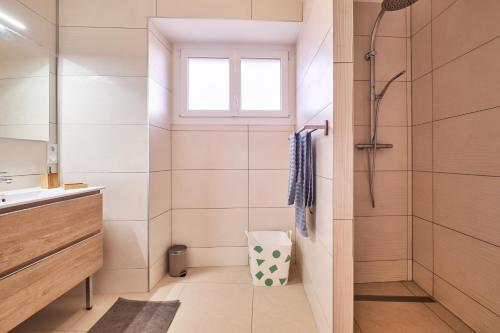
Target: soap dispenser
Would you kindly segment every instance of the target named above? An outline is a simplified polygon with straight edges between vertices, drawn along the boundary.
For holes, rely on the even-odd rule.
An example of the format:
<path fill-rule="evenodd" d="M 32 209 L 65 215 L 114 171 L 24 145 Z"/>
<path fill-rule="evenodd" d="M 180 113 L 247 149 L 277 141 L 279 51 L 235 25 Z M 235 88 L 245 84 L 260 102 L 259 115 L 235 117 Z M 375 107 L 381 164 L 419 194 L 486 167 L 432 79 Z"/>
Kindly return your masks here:
<path fill-rule="evenodd" d="M 41 188 L 45 189 L 49 189 L 56 188 L 60 186 L 58 173 L 53 173 L 52 171 L 52 167 L 48 167 L 47 173 L 42 173 L 41 176 Z"/>

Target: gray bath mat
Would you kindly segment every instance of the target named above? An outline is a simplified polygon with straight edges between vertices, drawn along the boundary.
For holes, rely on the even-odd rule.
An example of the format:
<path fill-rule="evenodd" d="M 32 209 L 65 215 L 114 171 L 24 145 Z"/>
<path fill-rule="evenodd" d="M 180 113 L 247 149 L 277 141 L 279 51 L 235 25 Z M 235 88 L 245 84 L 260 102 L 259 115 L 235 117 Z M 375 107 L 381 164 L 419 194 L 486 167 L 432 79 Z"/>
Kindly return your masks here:
<path fill-rule="evenodd" d="M 180 301 L 155 302 L 128 300 L 119 298 L 97 323 L 92 327 L 89 333 L 165 333 L 169 328 L 180 305 Z"/>

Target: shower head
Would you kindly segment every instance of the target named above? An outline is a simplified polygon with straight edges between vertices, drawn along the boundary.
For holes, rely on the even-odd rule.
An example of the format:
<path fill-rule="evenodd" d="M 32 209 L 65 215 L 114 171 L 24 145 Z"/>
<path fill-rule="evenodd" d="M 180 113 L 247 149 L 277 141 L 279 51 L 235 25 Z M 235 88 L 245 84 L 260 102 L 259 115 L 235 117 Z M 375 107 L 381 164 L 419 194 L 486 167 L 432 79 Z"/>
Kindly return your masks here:
<path fill-rule="evenodd" d="M 413 4 L 419 0 L 384 0 L 382 3 L 382 9 L 386 11 L 395 11 L 400 10 L 412 5 Z"/>

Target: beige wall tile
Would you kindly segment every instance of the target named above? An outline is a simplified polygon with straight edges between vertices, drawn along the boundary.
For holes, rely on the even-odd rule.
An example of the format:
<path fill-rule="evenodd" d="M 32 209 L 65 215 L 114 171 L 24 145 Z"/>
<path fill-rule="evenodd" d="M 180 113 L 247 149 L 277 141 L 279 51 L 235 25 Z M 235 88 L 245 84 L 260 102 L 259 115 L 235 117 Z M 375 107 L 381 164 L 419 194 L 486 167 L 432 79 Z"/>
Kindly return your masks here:
<path fill-rule="evenodd" d="M 248 246 L 242 247 L 224 247 L 202 248 L 189 248 L 187 259 L 187 267 L 202 267 L 225 266 L 240 266 L 248 264 Z"/>
<path fill-rule="evenodd" d="M 433 273 L 417 262 L 413 260 L 413 278 L 416 283 L 429 295 L 433 295 L 433 288 L 434 282 L 433 278 Z"/>
<path fill-rule="evenodd" d="M 439 224 L 491 243 L 500 246 L 500 225 L 495 222 L 498 215 L 499 217 L 500 187 L 500 179 L 496 177 L 485 177 L 469 175 L 456 175 L 435 173 L 434 178 L 434 221 Z"/>
<path fill-rule="evenodd" d="M 204 0 L 185 0 L 181 1 L 173 0 L 157 0 L 157 15 L 163 17 L 203 18 L 219 18 L 242 19 L 251 19 L 251 0 L 218 0 L 214 1 Z"/>
<path fill-rule="evenodd" d="M 432 122 L 427 124 L 419 125 L 412 127 L 413 139 L 412 138 L 413 158 L 413 170 L 418 171 L 432 171 L 432 158 L 433 150 Z"/>
<path fill-rule="evenodd" d="M 377 16 L 381 9 L 381 5 L 378 3 L 362 2 L 354 2 L 354 35 L 362 35 L 367 36 L 371 35 L 372 28 Z M 386 12 L 378 30 L 377 36 L 402 37 L 406 37 L 406 16 L 405 11 L 395 11 L 391 12 Z"/>
<path fill-rule="evenodd" d="M 60 75 L 99 75 L 132 76 L 147 76 L 147 31 L 140 29 L 107 29 L 76 27 L 61 27 L 59 36 L 60 42 Z"/>
<path fill-rule="evenodd" d="M 171 132 L 167 130 L 149 125 L 149 165 L 150 171 L 165 171 L 171 169 Z"/>
<path fill-rule="evenodd" d="M 433 174 L 429 172 L 423 172 L 413 171 L 413 213 L 414 215 L 432 222 L 432 182 Z"/>
<path fill-rule="evenodd" d="M 148 289 L 148 268 L 142 268 L 140 269 L 103 269 L 97 272 L 94 276 L 94 292 L 99 293 L 114 293 L 137 292 L 146 292 Z"/>
<path fill-rule="evenodd" d="M 303 0 L 252 0 L 252 19 L 257 20 L 286 21 L 302 21 L 302 12 Z"/>
<path fill-rule="evenodd" d="M 78 26 L 101 27 L 145 28 L 147 27 L 147 18 L 150 16 L 155 16 L 156 8 L 155 0 L 87 0 L 82 2 L 77 0 L 61 0 L 59 7 L 59 11 L 61 19 L 60 26 Z"/>
<path fill-rule="evenodd" d="M 447 281 L 466 294 L 473 298 L 498 315 L 500 312 L 500 287 L 498 278 L 500 275 L 500 248 L 442 227 L 434 225 L 435 273 Z"/>
<path fill-rule="evenodd" d="M 250 132 L 285 132 L 289 133 L 294 131 L 295 127 L 296 126 L 290 125 L 249 125 L 248 127 Z"/>
<path fill-rule="evenodd" d="M 168 274 L 167 255 L 165 253 L 164 256 L 160 258 L 149 266 L 149 290 L 152 290 L 163 277 L 167 274 Z"/>
<path fill-rule="evenodd" d="M 280 230 L 284 231 L 293 230 L 295 233 L 295 225 L 294 210 L 291 206 L 290 208 L 250 208 L 249 213 L 249 228 L 251 231 L 256 230 L 256 231 L 263 230 Z"/>
<path fill-rule="evenodd" d="M 412 294 L 406 287 L 406 283 L 398 282 L 388 282 L 386 283 L 366 283 L 356 284 L 354 287 L 354 291 L 356 295 L 370 295 L 397 296 L 411 296 Z"/>
<path fill-rule="evenodd" d="M 353 58 L 353 50 L 354 10 L 353 1 L 343 0 L 333 2 L 333 14 L 334 18 L 332 27 L 334 43 L 334 62 L 338 64 L 342 63 L 345 64 L 352 64 Z M 350 327 L 350 323 L 353 319 L 339 318 L 338 326 L 335 326 L 334 329 L 344 329 L 344 327 Z M 352 317 L 352 312 L 348 315 Z M 334 311 L 336 312 L 336 314 L 341 312 Z"/>
<path fill-rule="evenodd" d="M 314 214 L 311 218 L 311 223 L 314 223 L 314 227 L 309 226 L 309 231 L 316 239 L 320 240 L 329 253 L 333 255 L 333 214 L 332 209 L 333 193 L 333 180 L 320 177 L 316 177 L 315 189 L 316 195 L 315 199 Z"/>
<path fill-rule="evenodd" d="M 182 171 L 178 170 L 172 172 L 172 183 L 173 199 L 172 197 L 173 208 L 231 208 L 246 207 L 248 204 L 248 171 L 244 170 L 190 170 Z"/>
<path fill-rule="evenodd" d="M 444 10 L 448 9 L 449 6 L 458 1 L 456 0 L 432 0 L 432 17 L 433 19 L 437 16 L 441 14 Z"/>
<path fill-rule="evenodd" d="M 161 172 L 153 172 L 149 174 L 149 217 L 153 218 L 171 209 L 172 205 L 172 194 L 171 190 L 172 186 L 171 171 L 163 171 Z"/>
<path fill-rule="evenodd" d="M 427 270 L 432 271 L 433 269 L 433 228 L 432 223 L 421 219 L 417 217 L 413 217 L 413 257 L 420 265 L 424 266 Z"/>
<path fill-rule="evenodd" d="M 249 143 L 248 147 L 249 151 L 249 165 L 250 169 L 288 169 L 288 162 L 289 138 L 290 132 L 249 132 Z"/>
<path fill-rule="evenodd" d="M 215 132 L 248 132 L 248 126 L 242 125 L 211 125 L 205 124 L 207 125 L 193 124 L 194 125 L 188 124 L 172 124 L 172 131 L 192 131 Z"/>
<path fill-rule="evenodd" d="M 353 63 L 335 63 L 336 69 L 334 72 L 334 81 L 337 82 L 334 86 L 334 99 L 333 108 L 335 109 L 333 125 L 333 175 L 332 179 L 335 179 L 335 190 L 333 193 L 333 217 L 337 220 L 352 220 L 353 216 L 354 191 L 353 186 L 354 179 L 353 152 L 354 143 L 353 124 L 353 90 L 352 86 L 353 78 Z"/>
<path fill-rule="evenodd" d="M 304 23 L 297 41 L 296 51 L 297 57 L 297 84 L 299 84 L 303 79 L 309 67 L 322 45 L 323 41 L 328 34 L 333 22 L 333 1 L 322 0 L 320 1 L 311 1 L 309 12 L 308 14 L 304 15 Z M 304 7 L 308 6 L 307 1 Z M 300 111 L 296 116 L 300 116 Z M 307 13 L 306 9 L 303 13 Z M 296 92 L 300 92 L 298 88 Z"/>
<path fill-rule="evenodd" d="M 412 73 L 413 79 L 419 78 L 425 74 L 429 73 L 432 69 L 431 34 L 431 25 L 427 25 L 427 26 L 414 35 L 412 37 Z"/>
<path fill-rule="evenodd" d="M 431 0 L 421 0 L 414 3 L 411 7 L 411 27 L 412 35 L 421 29 L 426 25 L 430 23 L 431 19 Z"/>
<path fill-rule="evenodd" d="M 186 169 L 248 169 L 248 134 L 244 132 L 219 132 L 197 131 L 172 131 L 173 146 L 172 150 L 173 166 L 173 170 Z"/>
<path fill-rule="evenodd" d="M 327 327 L 332 327 L 332 322 L 333 318 L 329 314 L 333 313 L 333 258 L 328 252 L 323 243 L 317 240 L 311 241 L 302 237 L 300 234 L 296 234 L 299 240 L 301 257 L 306 259 L 302 263 L 302 278 L 306 292 L 310 301 L 316 320 L 318 326 L 322 327 L 324 321 Z"/>
<path fill-rule="evenodd" d="M 173 72 L 172 63 L 171 45 L 167 43 L 165 39 L 157 32 L 156 28 L 152 23 L 152 26 L 148 32 L 148 77 L 162 87 L 169 90 L 174 89 L 171 81 Z"/>
<path fill-rule="evenodd" d="M 500 108 L 498 108 L 449 119 L 443 120 L 434 123 L 434 170 L 440 172 L 458 173 L 496 176 L 500 175 L 500 145 L 498 145 L 500 138 Z"/>
<path fill-rule="evenodd" d="M 304 75 L 302 80 L 297 80 L 297 108 L 298 110 L 296 122 L 299 127 L 309 122 L 313 117 L 332 103 L 333 89 L 333 75 L 325 75 L 325 73 L 333 73 L 333 39 L 331 31 L 329 31 L 319 48 L 317 53 L 308 65 L 307 70 Z"/>
<path fill-rule="evenodd" d="M 435 119 L 440 119 L 485 109 L 500 106 L 500 97 L 498 93 L 500 86 L 500 80 L 498 80 L 500 73 L 500 63 L 497 61 L 500 55 L 500 37 L 495 40 L 434 71 L 434 89 L 433 87 L 434 101 L 433 106 Z"/>
<path fill-rule="evenodd" d="M 406 83 L 402 82 L 394 82 L 387 91 L 380 108 L 379 117 L 379 126 L 407 126 L 406 102 L 407 97 L 406 88 Z M 370 98 L 369 81 L 354 81 L 354 125 L 369 125 L 370 119 Z M 380 92 L 386 83 L 378 82 L 376 85 L 377 92 Z"/>
<path fill-rule="evenodd" d="M 288 192 L 288 170 L 250 170 L 249 175 L 249 207 L 287 207 Z"/>
<path fill-rule="evenodd" d="M 146 220 L 148 217 L 148 173 L 65 173 L 62 178 L 63 183 L 71 183 L 82 182 L 86 183 L 90 186 L 101 186 L 106 187 L 102 190 L 103 196 L 103 216 L 105 220 Z"/>
<path fill-rule="evenodd" d="M 354 261 L 360 261 L 400 260 L 407 258 L 407 220 L 406 216 L 383 216 L 381 217 L 358 217 L 354 219 Z"/>
<path fill-rule="evenodd" d="M 430 122 L 433 120 L 433 100 L 432 91 L 433 87 L 432 82 L 432 72 L 430 74 L 423 76 L 416 80 L 412 82 L 412 124 L 415 125 Z"/>
<path fill-rule="evenodd" d="M 148 79 L 148 98 L 147 102 L 148 104 L 148 108 L 149 124 L 158 127 L 165 129 L 169 129 L 171 126 L 171 119 L 172 107 L 171 107 L 173 96 L 172 92 L 167 90 L 158 84 L 154 80 Z"/>
<path fill-rule="evenodd" d="M 103 229 L 104 231 L 104 265 L 105 269 L 129 269 L 146 268 L 148 264 L 148 221 L 105 221 Z"/>
<path fill-rule="evenodd" d="M 30 8 L 38 14 L 46 19 L 50 22 L 54 24 L 56 23 L 56 0 L 47 0 L 42 2 L 35 0 L 20 0 L 20 2 Z"/>
<path fill-rule="evenodd" d="M 437 300 L 460 317 L 466 323 L 477 332 L 497 332 L 500 328 L 500 317 L 479 304 L 478 302 L 461 292 L 445 281 L 436 276 L 435 279 L 435 296 Z"/>
<path fill-rule="evenodd" d="M 406 38 L 380 37 L 377 40 L 377 59 L 376 63 L 377 81 L 387 81 L 402 70 L 407 70 L 406 57 Z M 364 56 L 368 51 L 370 45 L 369 36 L 354 36 L 354 80 L 369 80 L 369 62 L 365 60 Z M 403 74 L 397 81 L 404 81 L 407 79 L 407 75 Z"/>
<path fill-rule="evenodd" d="M 333 128 L 329 128 L 329 135 L 327 136 L 324 135 L 323 131 L 318 131 L 313 134 L 313 146 L 315 150 L 315 169 L 316 175 L 325 178 L 332 179 L 333 175 L 333 136 L 331 132 Z M 331 109 L 327 109 L 326 113 L 331 114 L 329 113 L 333 111 Z M 324 118 L 328 115 L 325 115 L 320 114 L 320 117 Z"/>
<path fill-rule="evenodd" d="M 150 266 L 157 262 L 159 260 L 165 258 L 168 248 L 172 245 L 172 211 L 167 212 L 149 220 L 149 250 Z"/>
<path fill-rule="evenodd" d="M 178 244 L 183 244 L 189 247 L 229 247 L 246 246 L 246 242 L 245 231 L 248 230 L 248 208 L 234 208 L 232 209 L 182 209 L 173 211 L 173 243 Z"/>
<path fill-rule="evenodd" d="M 354 282 L 357 283 L 380 282 L 399 281 L 406 280 L 407 272 L 407 260 L 397 260 L 395 261 L 383 261 L 361 262 L 354 262 Z"/>
<path fill-rule="evenodd" d="M 148 171 L 148 154 L 147 150 L 148 134 L 148 130 L 147 125 L 129 125 L 131 126 L 109 125 L 92 126 L 84 125 L 61 125 L 60 141 L 65 143 L 60 146 L 62 173 L 100 172 L 144 172 Z"/>
<path fill-rule="evenodd" d="M 497 13 L 500 12 L 500 2 L 493 0 L 483 0 L 480 5 L 473 1 L 459 1 L 434 20 L 433 25 L 433 34 L 432 38 L 433 48 L 433 67 L 440 66 L 450 60 L 464 54 L 469 51 L 487 41 L 500 35 L 500 26 Z"/>
<path fill-rule="evenodd" d="M 353 243 L 353 222 L 350 220 L 333 220 L 333 233 L 334 237 L 333 244 L 333 268 L 334 275 L 333 280 L 333 286 L 334 302 L 333 306 L 334 312 L 333 321 L 334 331 L 342 331 L 349 330 L 354 318 L 353 310 L 354 306 L 353 297 L 354 292 L 353 288 L 354 274 L 353 270 L 354 264 L 353 251 L 352 253 Z M 341 309 L 338 307 L 346 307 Z"/>
<path fill-rule="evenodd" d="M 60 123 L 72 124 L 147 124 L 147 78 L 131 77 L 90 76 L 60 76 L 60 84 L 63 90 L 60 98 L 63 109 L 60 119 Z"/>
<path fill-rule="evenodd" d="M 396 215 L 407 215 L 407 173 L 403 171 L 386 171 L 384 172 L 376 172 L 375 179 L 376 207 L 372 209 L 369 192 L 368 179 L 368 172 L 354 172 L 354 216 L 361 216 Z"/>
<path fill-rule="evenodd" d="M 377 151 L 377 162 L 376 160 L 377 171 L 398 170 L 406 170 L 407 168 L 408 147 L 407 142 L 407 127 L 379 127 L 378 132 L 378 144 L 392 144 L 395 146 L 391 149 L 382 149 Z M 355 171 L 364 171 L 368 170 L 368 165 L 367 150 L 355 149 L 354 152 L 354 167 Z M 369 126 L 355 126 L 354 129 L 355 136 L 354 138 L 355 144 L 365 144 L 369 143 Z"/>

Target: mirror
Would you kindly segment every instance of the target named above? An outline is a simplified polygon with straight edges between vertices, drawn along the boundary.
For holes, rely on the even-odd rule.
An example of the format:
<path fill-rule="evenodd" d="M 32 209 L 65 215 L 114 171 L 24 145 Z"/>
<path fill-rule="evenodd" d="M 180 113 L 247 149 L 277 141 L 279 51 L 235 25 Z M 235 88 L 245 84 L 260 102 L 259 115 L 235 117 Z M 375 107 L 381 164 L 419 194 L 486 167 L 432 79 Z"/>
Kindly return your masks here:
<path fill-rule="evenodd" d="M 48 8 L 31 8 L 24 5 L 19 2 L 1 0 L 0 5 L 0 138 L 46 141 L 51 139 L 51 123 L 54 133 L 56 120 L 56 102 L 55 25 L 43 16 L 36 12 L 37 9 L 42 12 Z M 51 1 L 40 1 L 47 6 Z"/>

